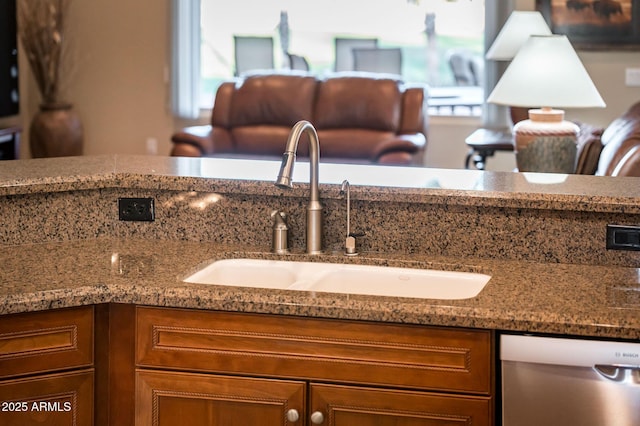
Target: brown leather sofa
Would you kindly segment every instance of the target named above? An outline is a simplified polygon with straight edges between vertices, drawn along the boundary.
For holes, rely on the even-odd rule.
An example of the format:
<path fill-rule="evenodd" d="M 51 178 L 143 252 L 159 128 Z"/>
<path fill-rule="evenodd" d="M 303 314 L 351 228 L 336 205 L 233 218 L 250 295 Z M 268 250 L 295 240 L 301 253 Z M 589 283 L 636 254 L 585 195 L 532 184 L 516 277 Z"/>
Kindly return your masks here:
<path fill-rule="evenodd" d="M 247 76 L 236 82 L 224 82 L 218 89 L 209 125 L 188 127 L 173 135 L 171 156 L 188 156 L 266 158 L 281 158 L 291 127 L 300 120 L 309 120 L 317 130 L 320 143 L 321 162 L 347 162 L 408 165 L 421 164 L 426 142 L 426 89 L 422 87 L 407 87 L 400 81 L 371 74 L 337 74 L 323 79 L 304 73 L 260 74 Z M 306 155 L 308 150 L 307 142 L 300 141 L 298 155 Z"/>
<path fill-rule="evenodd" d="M 580 133 L 578 139 L 578 147 L 579 151 L 577 169 L 576 173 L 583 174 L 593 174 L 601 176 L 640 176 L 640 101 L 633 105 L 622 115 L 611 122 L 605 129 L 595 127 L 580 122 Z"/>

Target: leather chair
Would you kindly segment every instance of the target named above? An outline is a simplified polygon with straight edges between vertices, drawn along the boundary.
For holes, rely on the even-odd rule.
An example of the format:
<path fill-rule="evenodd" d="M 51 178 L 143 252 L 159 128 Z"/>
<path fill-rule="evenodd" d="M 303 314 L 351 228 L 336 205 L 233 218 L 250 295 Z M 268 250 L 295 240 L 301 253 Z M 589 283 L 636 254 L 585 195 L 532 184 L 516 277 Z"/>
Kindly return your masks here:
<path fill-rule="evenodd" d="M 624 114 L 613 121 L 604 131 L 601 136 L 602 150 L 599 157 L 597 175 L 614 176 L 640 176 L 640 102 L 637 102 L 628 109 Z"/>
<path fill-rule="evenodd" d="M 171 156 L 196 156 L 277 159 L 281 158 L 291 127 L 300 120 L 309 120 L 317 129 L 321 147 L 321 161 L 406 165 L 422 164 L 422 157 L 426 144 L 426 89 L 422 87 L 407 87 L 400 81 L 371 74 L 337 74 L 322 80 L 307 73 L 258 74 L 249 76 L 236 82 L 224 82 L 217 91 L 210 124 L 185 128 L 172 136 L 173 147 Z M 301 141 L 298 154 L 305 156 L 308 150 L 306 141 Z"/>

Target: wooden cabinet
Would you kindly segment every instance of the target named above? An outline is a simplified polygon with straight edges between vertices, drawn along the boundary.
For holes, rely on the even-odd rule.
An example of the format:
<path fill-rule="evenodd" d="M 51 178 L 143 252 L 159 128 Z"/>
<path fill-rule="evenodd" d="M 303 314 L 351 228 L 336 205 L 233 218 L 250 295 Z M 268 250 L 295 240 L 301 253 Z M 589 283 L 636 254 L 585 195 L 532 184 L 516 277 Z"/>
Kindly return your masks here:
<path fill-rule="evenodd" d="M 493 334 L 489 331 L 442 328 L 268 315 L 198 311 L 139 307 L 136 320 L 136 425 L 169 425 L 184 413 L 189 413 L 189 425 L 259 424 L 268 426 L 296 424 L 403 426 L 450 424 L 493 425 Z M 298 413 L 300 419 L 293 421 L 292 408 Z M 237 420 L 240 411 L 247 415 Z"/>
<path fill-rule="evenodd" d="M 0 425 L 173 425 L 177 424 L 225 426 L 256 424 L 267 426 L 321 424 L 358 426 L 492 425 L 494 416 L 493 335 L 490 331 L 269 315 L 142 307 L 113 304 L 0 316 Z"/>
<path fill-rule="evenodd" d="M 93 307 L 78 308 L 9 315 L 0 318 L 0 425 L 93 425 L 93 374 Z"/>
<path fill-rule="evenodd" d="M 204 426 L 290 425 L 288 418 L 302 419 L 305 415 L 305 383 L 301 381 L 276 380 L 199 374 L 168 372 L 138 371 L 136 375 L 136 424 L 141 425 L 173 426 L 177 425 Z M 301 424 L 295 420 L 292 424 Z"/>

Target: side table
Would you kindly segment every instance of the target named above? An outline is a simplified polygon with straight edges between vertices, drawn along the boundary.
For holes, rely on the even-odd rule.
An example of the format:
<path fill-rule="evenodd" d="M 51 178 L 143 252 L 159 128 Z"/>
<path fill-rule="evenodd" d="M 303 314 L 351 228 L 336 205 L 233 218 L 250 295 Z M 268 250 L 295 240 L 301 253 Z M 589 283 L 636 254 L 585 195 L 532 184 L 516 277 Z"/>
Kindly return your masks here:
<path fill-rule="evenodd" d="M 22 128 L 15 126 L 14 127 L 0 128 L 0 160 L 9 160 L 18 159 L 19 155 L 19 145 L 20 135 Z"/>
<path fill-rule="evenodd" d="M 508 128 L 500 129 L 494 129 L 480 128 L 476 130 L 465 139 L 465 142 L 470 149 L 465 159 L 465 168 L 469 170 L 471 159 L 478 170 L 485 170 L 486 158 L 494 155 L 496 151 L 508 151 L 513 152 L 514 148 L 512 131 Z"/>

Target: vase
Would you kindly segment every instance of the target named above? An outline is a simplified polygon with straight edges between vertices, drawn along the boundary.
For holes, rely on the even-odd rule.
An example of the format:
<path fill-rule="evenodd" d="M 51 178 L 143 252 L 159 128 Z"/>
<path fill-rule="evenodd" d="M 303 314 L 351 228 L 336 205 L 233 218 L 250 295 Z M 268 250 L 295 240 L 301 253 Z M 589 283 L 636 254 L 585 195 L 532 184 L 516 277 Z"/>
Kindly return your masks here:
<path fill-rule="evenodd" d="M 30 142 L 31 154 L 33 158 L 52 157 L 73 156 L 82 155 L 83 149 L 83 131 L 82 124 L 79 117 L 70 103 L 64 103 L 47 103 L 40 105 L 39 110 L 34 117 L 31 124 L 29 138 Z"/>
<path fill-rule="evenodd" d="M 575 173 L 577 157 L 577 135 L 579 130 L 577 124 L 564 120 L 564 111 L 550 108 L 528 110 L 530 119 L 518 122 L 514 127 L 515 144 L 514 148 L 518 170 L 524 172 L 560 173 L 567 174 Z"/>

